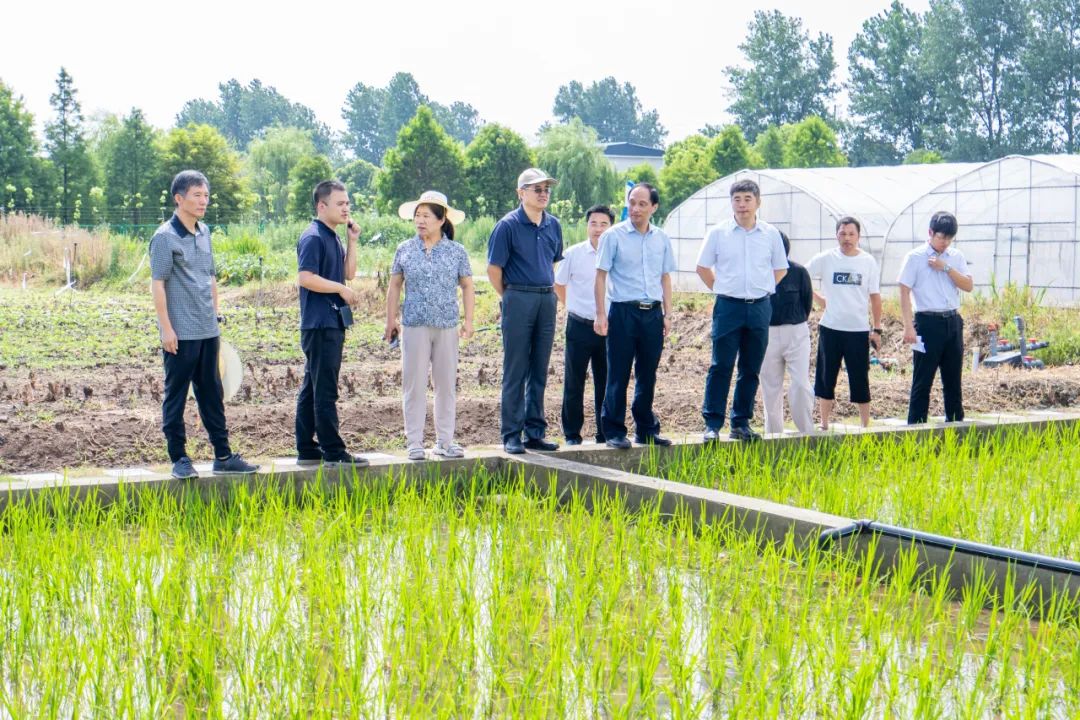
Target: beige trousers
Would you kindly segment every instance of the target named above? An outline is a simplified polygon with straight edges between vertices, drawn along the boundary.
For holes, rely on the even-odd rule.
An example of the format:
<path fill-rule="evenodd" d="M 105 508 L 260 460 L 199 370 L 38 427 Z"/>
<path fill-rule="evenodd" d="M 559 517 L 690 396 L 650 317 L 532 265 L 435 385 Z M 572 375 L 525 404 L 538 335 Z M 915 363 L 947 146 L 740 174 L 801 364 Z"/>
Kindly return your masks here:
<path fill-rule="evenodd" d="M 427 392 L 429 369 L 434 387 L 434 423 L 437 444 L 450 445 L 454 437 L 456 418 L 456 375 L 458 359 L 458 327 L 442 328 L 426 326 L 402 326 L 401 348 L 402 355 L 403 411 L 407 444 L 409 449 L 424 447 L 424 431 L 427 413 Z"/>
<path fill-rule="evenodd" d="M 810 333 L 806 322 L 796 325 L 770 326 L 768 344 L 759 375 L 763 397 L 765 429 L 769 434 L 783 432 L 783 397 L 785 368 L 790 376 L 790 387 L 788 393 L 788 400 L 793 421 L 800 432 L 808 433 L 813 430 L 812 412 L 813 398 L 809 372 L 810 348 Z"/>

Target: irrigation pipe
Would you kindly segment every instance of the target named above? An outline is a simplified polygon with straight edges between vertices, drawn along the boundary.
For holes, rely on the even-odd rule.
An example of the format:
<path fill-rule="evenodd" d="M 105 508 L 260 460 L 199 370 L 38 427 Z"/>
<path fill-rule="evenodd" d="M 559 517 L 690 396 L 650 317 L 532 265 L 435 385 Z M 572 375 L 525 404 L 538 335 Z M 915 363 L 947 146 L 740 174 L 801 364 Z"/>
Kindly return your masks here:
<path fill-rule="evenodd" d="M 870 534 L 906 541 L 918 542 L 927 546 L 987 559 L 1010 563 L 1020 566 L 1046 570 L 1080 576 L 1080 563 L 1058 558 L 929 533 L 863 519 L 856 521 L 851 525 L 822 532 L 818 539 L 819 546 L 828 547 L 840 540 Z"/>

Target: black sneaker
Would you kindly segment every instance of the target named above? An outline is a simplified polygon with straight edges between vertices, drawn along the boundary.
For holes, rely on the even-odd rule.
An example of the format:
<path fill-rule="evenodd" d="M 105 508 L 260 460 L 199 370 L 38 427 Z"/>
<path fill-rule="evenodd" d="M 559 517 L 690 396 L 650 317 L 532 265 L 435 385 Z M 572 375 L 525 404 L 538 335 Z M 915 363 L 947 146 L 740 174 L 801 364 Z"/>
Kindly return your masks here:
<path fill-rule="evenodd" d="M 520 438 L 518 437 L 509 437 L 504 442 L 504 451 L 509 454 L 524 454 L 525 449 Z"/>
<path fill-rule="evenodd" d="M 525 449 L 549 452 L 557 450 L 559 446 L 557 443 L 547 441 L 542 438 L 531 438 L 524 442 Z"/>
<path fill-rule="evenodd" d="M 671 446 L 673 444 L 671 440 L 663 437 L 659 434 L 645 437 L 636 436 L 634 442 L 640 445 L 650 444 L 663 447 Z"/>
<path fill-rule="evenodd" d="M 605 442 L 606 446 L 616 449 L 622 449 L 620 450 L 630 449 L 632 446 L 629 440 L 625 437 L 618 437 L 616 438 L 608 437 Z"/>
<path fill-rule="evenodd" d="M 325 466 L 330 467 L 348 466 L 357 467 L 365 467 L 370 464 L 367 459 L 359 455 L 353 455 L 348 453 L 338 456 L 329 456 L 324 458 Z"/>
<path fill-rule="evenodd" d="M 730 430 L 729 437 L 731 440 L 744 441 L 757 441 L 761 440 L 761 436 L 748 427 L 734 427 Z"/>
<path fill-rule="evenodd" d="M 171 472 L 172 477 L 178 479 L 189 479 L 198 478 L 199 476 L 192 463 L 191 459 L 187 456 L 183 456 L 173 464 Z"/>
<path fill-rule="evenodd" d="M 319 466 L 323 461 L 322 455 L 317 456 L 303 457 L 298 457 L 296 463 L 298 466 L 305 467 Z"/>
<path fill-rule="evenodd" d="M 566 438 L 564 443 L 568 446 L 577 446 L 582 444 L 582 440 L 579 438 Z"/>
<path fill-rule="evenodd" d="M 215 459 L 212 466 L 212 471 L 214 475 L 231 474 L 251 474 L 257 472 L 260 466 L 246 462 L 239 453 L 234 453 L 227 458 L 223 459 Z"/>

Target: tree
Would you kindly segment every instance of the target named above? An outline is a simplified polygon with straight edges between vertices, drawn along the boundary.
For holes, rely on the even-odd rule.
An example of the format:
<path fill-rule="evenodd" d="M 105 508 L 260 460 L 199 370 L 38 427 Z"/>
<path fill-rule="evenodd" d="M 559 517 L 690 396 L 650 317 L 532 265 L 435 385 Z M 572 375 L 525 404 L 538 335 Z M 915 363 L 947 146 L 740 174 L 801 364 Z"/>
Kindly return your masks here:
<path fill-rule="evenodd" d="M 1055 149 L 1070 154 L 1080 151 L 1080 2 L 1076 0 L 1034 0 L 1031 6 L 1032 35 L 1025 49 L 1022 64 L 1028 75 L 1024 86 L 1030 90 L 1025 101 L 1035 108 L 1046 127 L 1046 137 Z"/>
<path fill-rule="evenodd" d="M 469 104 L 459 101 L 454 101 L 449 107 L 436 103 L 430 103 L 437 122 L 444 128 L 451 137 L 463 144 L 467 145 L 475 138 L 480 126 L 479 112 Z"/>
<path fill-rule="evenodd" d="M 35 187 L 40 179 L 40 170 L 36 162 L 38 144 L 34 132 L 34 120 L 32 114 L 25 109 L 22 98 L 15 95 L 12 89 L 0 82 L 0 212 L 25 211 L 30 210 Z"/>
<path fill-rule="evenodd" d="M 210 183 L 211 203 L 207 216 L 208 222 L 221 223 L 238 222 L 245 211 L 251 206 L 252 198 L 241 179 L 239 158 L 223 135 L 214 127 L 207 125 L 190 125 L 183 128 L 176 128 L 167 133 L 161 141 L 161 187 L 169 189 L 173 177 L 182 170 L 195 169 L 203 173 Z M 166 190 L 163 210 L 166 214 L 172 211 L 173 202 Z"/>
<path fill-rule="evenodd" d="M 314 155 L 316 151 L 309 133 L 301 129 L 276 127 L 268 130 L 263 138 L 254 140 L 250 146 L 247 158 L 247 167 L 251 189 L 261 197 L 259 208 L 268 218 L 283 219 L 288 213 L 292 169 L 304 158 Z"/>
<path fill-rule="evenodd" d="M 161 191 L 168 188 L 161 185 L 161 157 L 155 129 L 146 122 L 141 110 L 133 108 L 116 133 L 108 142 L 105 160 L 105 202 L 109 208 L 122 208 L 125 219 L 138 224 L 158 215 L 158 201 Z"/>
<path fill-rule="evenodd" d="M 797 122 L 810 115 L 829 117 L 828 104 L 837 92 L 833 77 L 835 65 L 831 35 L 821 34 L 811 40 L 800 19 L 786 16 L 776 10 L 769 12 L 757 10 L 750 24 L 747 36 L 739 46 L 746 59 L 747 67 L 728 66 L 724 71 L 733 88 L 734 102 L 727 108 L 751 141 L 769 125 L 778 125 Z"/>
<path fill-rule="evenodd" d="M 794 125 L 786 125 L 778 127 L 771 125 L 759 134 L 754 144 L 754 151 L 763 168 L 785 168 L 785 153 Z"/>
<path fill-rule="evenodd" d="M 711 162 L 709 150 L 709 139 L 698 133 L 673 144 L 665 152 L 665 162 L 659 173 L 662 206 L 665 216 L 694 193 L 720 177 Z"/>
<path fill-rule="evenodd" d="M 894 161 L 913 149 L 926 147 L 929 142 L 940 139 L 943 114 L 938 99 L 937 87 L 924 69 L 924 21 L 919 15 L 909 10 L 898 0 L 894 0 L 888 10 L 865 21 L 849 48 L 848 55 L 851 107 L 858 129 L 853 144 L 859 153 L 875 161 L 887 156 Z M 892 147 L 891 151 L 882 151 L 881 145 Z"/>
<path fill-rule="evenodd" d="M 1040 133 L 1031 125 L 1032 114 L 1024 102 L 1025 90 L 1021 61 L 1029 32 L 1028 11 L 1029 3 L 1022 0 L 1007 3 L 1000 0 L 936 0 L 929 10 L 925 34 L 926 60 L 930 81 L 940 88 L 943 117 L 949 117 L 951 124 L 952 146 L 947 149 L 949 158 L 959 160 L 987 160 L 1009 152 L 1039 149 Z"/>
<path fill-rule="evenodd" d="M 295 219 L 303 219 L 310 218 L 314 212 L 312 204 L 313 191 L 318 183 L 333 178 L 333 170 L 327 158 L 321 155 L 310 155 L 301 159 L 290 171 L 290 187 L 288 203 L 288 216 Z"/>
<path fill-rule="evenodd" d="M 479 115 L 475 108 L 464 102 L 454 102 L 447 106 L 432 102 L 423 94 L 411 73 L 397 72 L 384 89 L 357 83 L 348 93 L 341 113 L 348 129 L 344 138 L 347 146 L 358 157 L 374 164 L 380 164 L 386 151 L 395 144 L 398 132 L 416 113 L 420 106 L 429 105 L 436 120 L 450 136 L 463 143 L 471 142 L 479 125 Z"/>
<path fill-rule="evenodd" d="M 384 156 L 383 171 L 377 177 L 376 184 L 379 206 L 385 212 L 394 213 L 402 202 L 415 199 L 425 190 L 434 189 L 445 193 L 453 206 L 464 204 L 464 156 L 461 146 L 438 125 L 430 108 L 422 105 L 413 117 L 399 132 L 396 146 L 388 150 Z"/>
<path fill-rule="evenodd" d="M 728 175 L 742 169 L 760 166 L 761 162 L 754 152 L 753 148 L 747 142 L 740 128 L 735 125 L 727 125 L 709 143 L 708 150 L 710 163 L 721 177 Z"/>
<path fill-rule="evenodd" d="M 93 165 L 84 135 L 81 106 L 76 97 L 77 93 L 71 76 L 62 66 L 57 81 L 57 91 L 50 96 L 50 103 L 55 112 L 55 119 L 45 126 L 46 146 L 55 171 L 57 195 L 56 202 L 58 218 L 65 223 L 80 220 L 80 208 L 84 200 L 88 200 L 90 188 L 94 185 Z"/>
<path fill-rule="evenodd" d="M 237 150 L 245 149 L 251 142 L 273 126 L 290 126 L 309 131 L 316 150 L 321 153 L 330 154 L 334 152 L 333 134 L 324 123 L 319 122 L 312 110 L 303 104 L 291 102 L 272 86 L 264 86 L 259 79 L 254 79 L 245 87 L 235 78 L 219 85 L 219 100 L 215 102 L 199 99 L 188 101 L 177 116 L 177 126 L 182 127 L 191 123 L 211 125 L 219 129 Z"/>
<path fill-rule="evenodd" d="M 785 166 L 790 167 L 813 168 L 811 167 L 839 167 L 847 165 L 847 159 L 840 150 L 836 135 L 821 117 L 811 116 L 794 126 L 789 140 L 785 148 Z"/>
<path fill-rule="evenodd" d="M 381 135 L 379 122 L 382 108 L 385 103 L 386 90 L 366 85 L 358 82 L 348 93 L 342 111 L 342 116 L 346 123 L 347 131 L 344 138 L 346 146 L 359 158 L 378 165 L 388 146 L 386 139 Z"/>
<path fill-rule="evenodd" d="M 334 172 L 335 177 L 345 184 L 351 194 L 372 192 L 374 188 L 373 184 L 375 177 L 379 170 L 377 166 L 365 160 L 358 158 L 338 168 Z"/>
<path fill-rule="evenodd" d="M 475 214 L 500 216 L 517 206 L 516 181 L 518 176 L 523 170 L 536 164 L 535 156 L 522 137 L 509 128 L 495 124 L 489 124 L 484 126 L 465 150 L 465 174 L 468 185 L 470 210 Z"/>
<path fill-rule="evenodd" d="M 562 123 L 569 123 L 575 116 L 597 132 L 600 142 L 630 142 L 648 146 L 660 146 L 667 132 L 660 123 L 658 113 L 655 109 L 644 112 L 633 85 L 627 82 L 620 85 L 615 78 L 609 76 L 584 88 L 580 82 L 574 81 L 559 88 L 553 106 L 553 114 Z"/>
<path fill-rule="evenodd" d="M 537 153 L 538 166 L 560 181 L 553 188 L 552 203 L 560 203 L 560 212 L 566 215 L 576 217 L 581 215 L 587 207 L 597 203 L 610 203 L 617 197 L 620 181 L 613 167 L 603 154 L 595 129 L 586 126 L 580 118 L 574 118 L 568 124 L 549 127 L 542 132 Z"/>
<path fill-rule="evenodd" d="M 627 169 L 623 174 L 623 180 L 634 184 L 641 183 L 647 183 L 655 187 L 660 188 L 660 181 L 658 172 L 651 164 L 644 162 Z"/>
<path fill-rule="evenodd" d="M 943 158 L 937 151 L 922 149 L 917 149 L 908 153 L 903 160 L 903 164 L 907 165 L 914 164 L 935 164 L 944 162 Z"/>

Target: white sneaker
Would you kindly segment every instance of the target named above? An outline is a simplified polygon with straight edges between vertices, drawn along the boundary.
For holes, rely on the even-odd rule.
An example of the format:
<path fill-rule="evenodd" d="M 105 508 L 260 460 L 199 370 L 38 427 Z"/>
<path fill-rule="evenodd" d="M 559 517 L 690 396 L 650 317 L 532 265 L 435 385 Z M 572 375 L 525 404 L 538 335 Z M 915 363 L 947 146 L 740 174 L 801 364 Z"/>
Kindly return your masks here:
<path fill-rule="evenodd" d="M 456 443 L 451 443 L 448 445 L 438 444 L 433 448 L 433 453 L 438 456 L 450 459 L 463 458 L 464 456 L 464 448 Z"/>
<path fill-rule="evenodd" d="M 421 447 L 415 447 L 408 450 L 408 460 L 421 461 L 426 459 L 425 449 Z"/>

